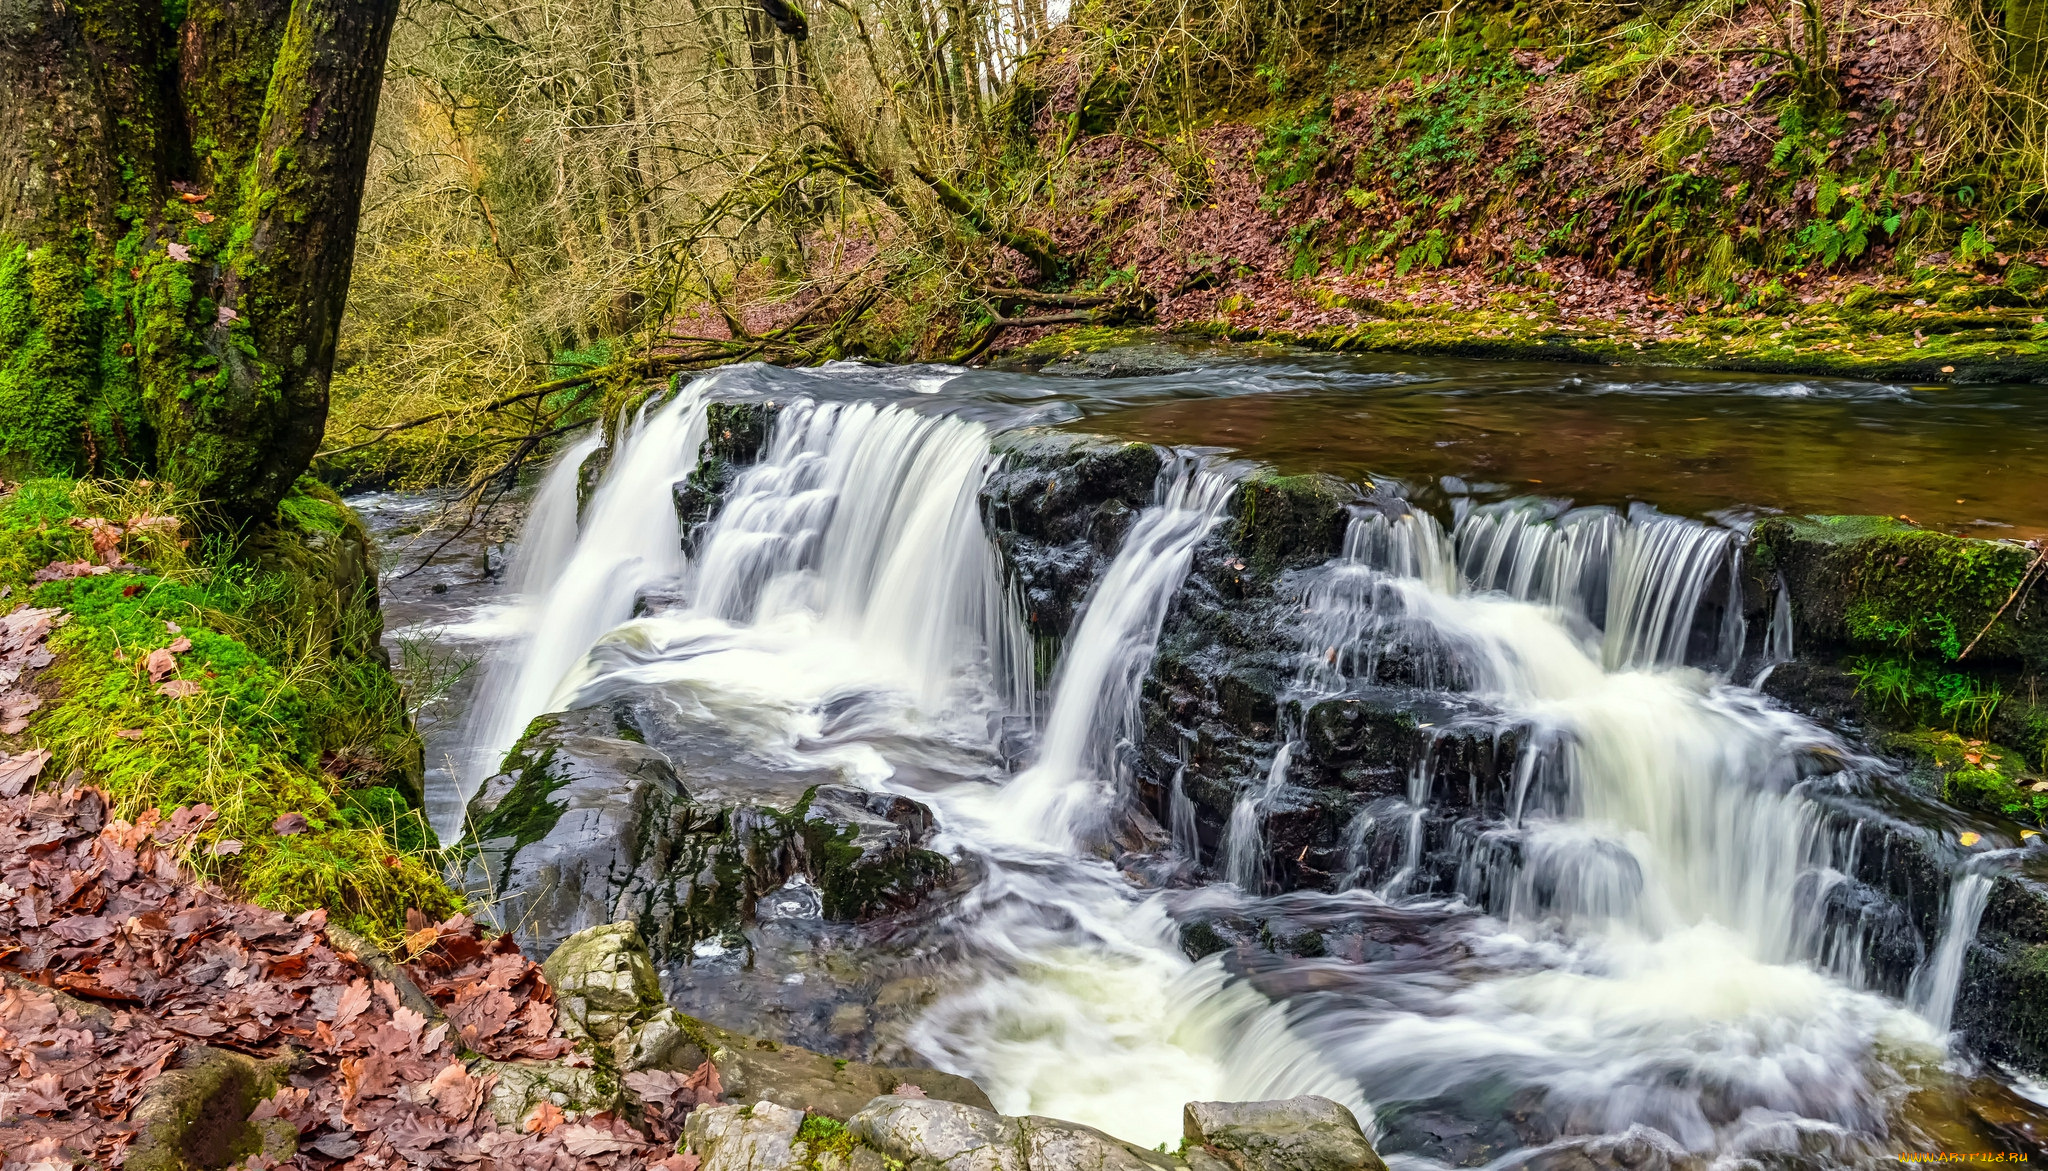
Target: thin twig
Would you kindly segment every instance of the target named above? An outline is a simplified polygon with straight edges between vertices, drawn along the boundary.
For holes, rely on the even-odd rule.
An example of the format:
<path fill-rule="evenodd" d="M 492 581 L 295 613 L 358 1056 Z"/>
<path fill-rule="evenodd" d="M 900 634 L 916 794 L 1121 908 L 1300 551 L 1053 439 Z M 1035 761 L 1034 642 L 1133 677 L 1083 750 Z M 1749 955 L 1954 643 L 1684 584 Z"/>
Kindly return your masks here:
<path fill-rule="evenodd" d="M 1957 657 L 1955 661 L 1959 662 L 1966 657 L 2018 597 L 2035 573 L 2048 559 L 2048 544 L 2044 544 L 2039 554 L 2023 573 L 2010 595 L 1985 625 Z"/>

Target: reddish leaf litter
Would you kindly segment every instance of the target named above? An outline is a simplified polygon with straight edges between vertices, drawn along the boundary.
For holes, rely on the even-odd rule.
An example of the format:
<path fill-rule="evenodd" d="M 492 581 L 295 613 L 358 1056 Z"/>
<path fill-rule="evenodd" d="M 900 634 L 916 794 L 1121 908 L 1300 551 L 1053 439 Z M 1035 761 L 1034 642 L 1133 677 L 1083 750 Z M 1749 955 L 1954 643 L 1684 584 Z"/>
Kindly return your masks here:
<path fill-rule="evenodd" d="M 491 938 L 464 916 L 437 925 L 415 918 L 406 969 L 446 1019 L 407 1009 L 397 990 L 327 938 L 323 910 L 289 917 L 239 902 L 186 872 L 178 858 L 214 815 L 203 805 L 129 823 L 112 817 L 104 793 L 78 788 L 0 798 L 0 962 L 11 978 L 0 994 L 0 1058 L 9 1066 L 0 1091 L 0 1160 L 5 1169 L 118 1164 L 136 1133 L 132 1115 L 152 1079 L 180 1065 L 187 1047 L 197 1044 L 293 1063 L 285 1087 L 257 1107 L 256 1119 L 285 1118 L 300 1131 L 298 1152 L 289 1165 L 307 1169 L 496 1168 L 692 1170 L 695 1158 L 672 1153 L 683 1112 L 717 1095 L 715 1072 L 634 1076 L 649 1096 L 647 1135 L 608 1113 L 574 1119 L 551 1107 L 534 1112 L 517 1131 L 494 1122 L 487 1105 L 495 1077 L 473 1059 L 551 1059 L 570 1052 L 541 972 L 505 937 Z M 247 1167 L 278 1166 L 256 1154 Z M 54 986 L 64 1000 L 33 986 Z"/>
<path fill-rule="evenodd" d="M 44 699 L 29 686 L 35 674 L 51 664 L 53 657 L 45 644 L 50 633 L 69 619 L 55 609 L 37 609 L 22 604 L 0 619 L 0 735 L 17 736 L 27 728 L 27 717 L 41 707 Z M 10 776 L 8 757 L 0 753 L 0 794 L 13 797 L 34 774 Z"/>

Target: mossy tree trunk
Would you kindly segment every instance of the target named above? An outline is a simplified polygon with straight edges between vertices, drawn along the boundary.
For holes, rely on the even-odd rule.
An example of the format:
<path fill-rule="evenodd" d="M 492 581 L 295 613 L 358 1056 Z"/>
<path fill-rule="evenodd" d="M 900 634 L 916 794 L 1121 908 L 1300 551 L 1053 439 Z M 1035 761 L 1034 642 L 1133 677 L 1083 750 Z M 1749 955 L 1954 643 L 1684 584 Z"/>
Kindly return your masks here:
<path fill-rule="evenodd" d="M 265 521 L 316 450 L 326 418 L 330 372 L 351 269 L 358 213 L 385 57 L 399 0 L 0 0 L 0 476 L 39 472 L 155 474 L 197 494 L 215 525 Z"/>

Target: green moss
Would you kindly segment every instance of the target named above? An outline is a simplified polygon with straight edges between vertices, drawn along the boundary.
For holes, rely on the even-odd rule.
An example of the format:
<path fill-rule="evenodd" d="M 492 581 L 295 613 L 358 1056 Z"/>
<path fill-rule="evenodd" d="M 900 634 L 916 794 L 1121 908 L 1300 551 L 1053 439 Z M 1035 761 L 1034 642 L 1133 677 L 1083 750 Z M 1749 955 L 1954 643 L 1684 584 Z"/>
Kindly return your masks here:
<path fill-rule="evenodd" d="M 2048 779 L 2028 771 L 2025 755 L 2009 747 L 1937 729 L 1922 729 L 1912 732 L 1889 734 L 1881 741 L 1886 750 L 1931 763 L 1941 774 L 1942 797 L 1960 807 L 2037 826 L 2048 823 Z"/>
<path fill-rule="evenodd" d="M 1239 486 L 1230 507 L 1232 544 L 1253 572 L 1267 576 L 1287 567 L 1324 561 L 1338 550 L 1348 518 L 1344 505 L 1354 492 L 1336 478 L 1319 475 L 1283 476 L 1268 472 L 1250 477 Z"/>
<path fill-rule="evenodd" d="M 479 842 L 511 841 L 507 856 L 546 836 L 558 822 L 563 809 L 548 798 L 567 783 L 552 776 L 550 769 L 556 751 L 551 743 L 536 749 L 535 740 L 556 725 L 553 717 L 541 716 L 534 721 L 506 757 L 504 770 L 515 777 L 512 786 L 487 814 L 475 820 L 470 835 Z"/>
<path fill-rule="evenodd" d="M 29 576 L 48 561 L 88 560 L 94 554 L 85 531 L 62 522 L 76 516 L 121 520 L 169 512 L 169 500 L 44 479 L 0 497 L 0 583 L 69 615 L 49 641 L 56 660 L 47 673 L 56 694 L 12 748 L 33 744 L 52 749 L 51 779 L 79 771 L 112 794 L 121 817 L 205 803 L 218 815 L 187 859 L 200 872 L 267 906 L 290 913 L 322 906 L 364 934 L 387 941 L 401 931 L 408 906 L 444 916 L 457 905 L 438 876 L 432 841 L 417 813 L 408 766 L 418 751 L 387 671 L 359 645 L 352 650 L 331 632 L 297 620 L 318 582 L 250 562 L 225 543 L 207 542 L 193 559 L 173 528 L 156 528 L 128 538 L 126 557 L 148 568 L 34 585 Z M 171 679 L 196 685 L 193 695 L 168 696 L 140 669 L 145 656 L 187 639 Z M 306 818 L 305 832 L 280 837 L 272 825 L 289 813 Z M 291 538 L 272 534 L 271 549 Z"/>
<path fill-rule="evenodd" d="M 1970 657 L 1974 663 L 2017 662 L 2035 671 L 2048 662 L 2048 607 L 2012 607 L 1994 624 L 1992 620 L 2021 581 L 2035 555 L 2023 546 L 1952 536 L 1881 517 L 1773 517 L 1759 524 L 1753 538 L 1790 586 L 1799 629 L 1852 648 L 1954 661 L 1983 633 Z"/>

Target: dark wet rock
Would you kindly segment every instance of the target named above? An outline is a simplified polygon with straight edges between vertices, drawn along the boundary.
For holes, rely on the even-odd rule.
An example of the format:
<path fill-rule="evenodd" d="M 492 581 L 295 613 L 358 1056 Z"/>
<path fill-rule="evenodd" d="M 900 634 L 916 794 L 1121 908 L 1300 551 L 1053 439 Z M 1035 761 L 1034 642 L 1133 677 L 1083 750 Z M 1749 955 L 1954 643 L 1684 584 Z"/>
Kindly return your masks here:
<path fill-rule="evenodd" d="M 685 547 L 694 549 L 699 531 L 712 519 L 740 470 L 758 461 L 767 444 L 779 407 L 767 401 L 709 402 L 706 407 L 707 436 L 700 448 L 698 463 L 689 475 L 672 486 L 673 503 L 684 533 Z"/>
<path fill-rule="evenodd" d="M 626 918 L 638 923 L 658 954 L 677 954 L 710 937 L 736 940 L 758 897 L 800 873 L 819 888 L 826 916 L 860 920 L 904 907 L 951 874 L 948 860 L 924 848 L 931 834 L 930 811 L 907 799 L 872 795 L 834 784 L 834 774 L 778 769 L 717 728 L 681 728 L 663 720 L 661 706 L 620 701 L 540 718 L 507 758 L 506 772 L 487 781 L 470 805 L 469 822 L 477 854 L 473 878 L 529 950 L 545 953 L 576 931 Z"/>
<path fill-rule="evenodd" d="M 577 469 L 577 491 L 578 519 L 582 519 L 609 465 L 612 453 L 611 445 L 607 444 L 598 446 L 586 456 Z"/>
<path fill-rule="evenodd" d="M 1034 430 L 1006 434 L 998 443 L 1001 462 L 982 489 L 982 511 L 1007 567 L 1017 583 L 1027 622 L 1037 638 L 1056 641 L 1072 630 L 1074 618 L 1089 589 L 1114 556 L 1136 515 L 1151 503 L 1165 454 L 1148 444 L 1117 441 L 1098 436 Z"/>
<path fill-rule="evenodd" d="M 1385 1166 L 1349 1110 L 1328 1098 L 1305 1095 L 1283 1100 L 1256 1102 L 1189 1102 L 1184 1109 L 1184 1138 L 1224 1160 L 1236 1171 L 1385 1171 Z"/>

